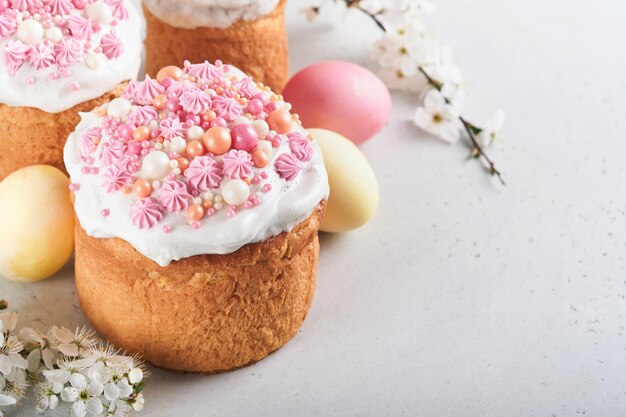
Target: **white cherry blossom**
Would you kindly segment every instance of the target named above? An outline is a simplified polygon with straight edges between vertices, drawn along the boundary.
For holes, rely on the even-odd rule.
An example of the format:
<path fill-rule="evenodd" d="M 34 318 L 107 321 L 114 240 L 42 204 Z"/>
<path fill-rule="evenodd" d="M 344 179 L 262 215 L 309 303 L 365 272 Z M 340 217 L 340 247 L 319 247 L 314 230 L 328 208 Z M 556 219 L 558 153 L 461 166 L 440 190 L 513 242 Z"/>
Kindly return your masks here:
<path fill-rule="evenodd" d="M 439 91 L 431 88 L 425 96 L 423 106 L 418 107 L 414 120 L 415 124 L 424 130 L 450 143 L 458 141 L 460 134 L 458 123 L 458 114 L 453 106 L 449 105 Z"/>

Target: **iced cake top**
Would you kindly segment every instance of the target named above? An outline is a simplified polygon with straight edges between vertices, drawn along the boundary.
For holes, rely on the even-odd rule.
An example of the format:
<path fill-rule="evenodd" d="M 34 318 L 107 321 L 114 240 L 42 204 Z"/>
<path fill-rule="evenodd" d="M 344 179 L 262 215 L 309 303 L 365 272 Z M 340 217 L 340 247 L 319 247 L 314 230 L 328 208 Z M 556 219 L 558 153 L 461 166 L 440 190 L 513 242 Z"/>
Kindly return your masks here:
<path fill-rule="evenodd" d="M 249 243 L 258 242 L 291 229 L 310 215 L 314 209 L 328 194 L 328 179 L 319 147 L 301 126 L 298 117 L 290 112 L 291 106 L 267 87 L 255 82 L 234 67 L 217 62 L 192 65 L 186 61 L 184 68 L 166 67 L 153 79 L 147 76 L 144 81 L 130 83 L 121 97 L 88 113 L 81 113 L 82 120 L 68 140 L 64 156 L 75 196 L 75 209 L 82 226 L 89 235 L 101 238 L 117 237 L 126 240 L 141 253 L 163 266 L 175 260 L 201 254 L 228 254 Z"/>
<path fill-rule="evenodd" d="M 52 113 L 57 113 L 68 109 L 79 103 L 96 98 L 116 87 L 119 83 L 136 78 L 139 70 L 142 41 L 140 33 L 140 17 L 135 7 L 126 0 L 6 0 L 0 3 L 0 103 L 12 106 L 34 107 Z"/>

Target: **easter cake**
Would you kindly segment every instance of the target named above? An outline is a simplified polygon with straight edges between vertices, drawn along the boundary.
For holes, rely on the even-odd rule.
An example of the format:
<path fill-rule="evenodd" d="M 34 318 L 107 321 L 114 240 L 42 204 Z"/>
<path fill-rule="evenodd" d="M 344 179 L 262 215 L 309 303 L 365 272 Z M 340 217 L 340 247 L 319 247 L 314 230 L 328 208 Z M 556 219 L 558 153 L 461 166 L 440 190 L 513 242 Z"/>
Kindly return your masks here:
<path fill-rule="evenodd" d="M 16 169 L 33 164 L 51 164 L 63 170 L 62 152 L 65 141 L 78 122 L 78 112 L 88 110 L 119 95 L 123 82 L 136 78 L 140 65 L 141 44 L 139 12 L 126 0 L 9 0 L 0 3 L 0 117 L 0 180 Z"/>
<path fill-rule="evenodd" d="M 147 26 L 146 51 L 147 72 L 153 77 L 159 69 L 168 65 L 176 65 L 186 59 L 193 62 L 212 61 L 219 59 L 235 65 L 258 81 L 269 85 L 276 91 L 281 91 L 288 78 L 288 64 L 287 41 L 284 14 L 285 0 L 143 0 L 144 10 Z"/>
<path fill-rule="evenodd" d="M 217 62 L 163 68 L 156 77 L 129 83 L 119 98 L 80 115 L 82 119 L 65 146 L 65 163 L 70 174 L 76 217 L 76 284 L 80 304 L 94 328 L 114 344 L 143 355 L 154 364 L 169 369 L 193 372 L 218 372 L 237 368 L 261 359 L 290 340 L 302 324 L 312 300 L 319 249 L 318 232 L 330 188 L 320 149 L 281 97 L 232 66 Z"/>

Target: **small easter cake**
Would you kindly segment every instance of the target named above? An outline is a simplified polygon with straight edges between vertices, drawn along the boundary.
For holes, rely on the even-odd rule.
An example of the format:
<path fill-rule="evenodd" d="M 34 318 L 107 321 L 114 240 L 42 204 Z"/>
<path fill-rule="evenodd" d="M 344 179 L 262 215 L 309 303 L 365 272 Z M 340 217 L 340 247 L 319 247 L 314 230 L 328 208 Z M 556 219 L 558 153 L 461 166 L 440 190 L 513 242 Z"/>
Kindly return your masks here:
<path fill-rule="evenodd" d="M 0 106 L 0 180 L 16 169 L 33 164 L 51 164 L 63 170 L 62 151 L 68 135 L 72 132 L 79 120 L 77 112 L 86 111 L 117 96 L 121 90 L 120 83 L 136 78 L 140 67 L 141 43 L 139 11 L 126 0 L 4 0 L 0 5 Z"/>
<path fill-rule="evenodd" d="M 154 76 L 160 68 L 169 65 L 176 65 L 186 59 L 196 62 L 207 60 L 211 61 L 219 59 L 237 66 L 256 80 L 270 86 L 276 91 L 281 91 L 288 78 L 288 50 L 284 11 L 286 0 L 143 0 L 144 10 L 147 25 L 146 54 L 147 73 Z"/>
<path fill-rule="evenodd" d="M 218 62 L 163 68 L 156 77 L 129 83 L 119 98 L 81 115 L 82 119 L 65 146 L 65 163 L 70 174 L 76 215 L 76 285 L 81 306 L 94 328 L 114 344 L 142 355 L 154 364 L 169 369 L 194 372 L 214 372 L 230 370 L 260 360 L 292 338 L 302 324 L 312 300 L 319 249 L 318 232 L 329 190 L 327 176 L 319 146 L 304 130 L 284 99 L 235 68 Z"/>

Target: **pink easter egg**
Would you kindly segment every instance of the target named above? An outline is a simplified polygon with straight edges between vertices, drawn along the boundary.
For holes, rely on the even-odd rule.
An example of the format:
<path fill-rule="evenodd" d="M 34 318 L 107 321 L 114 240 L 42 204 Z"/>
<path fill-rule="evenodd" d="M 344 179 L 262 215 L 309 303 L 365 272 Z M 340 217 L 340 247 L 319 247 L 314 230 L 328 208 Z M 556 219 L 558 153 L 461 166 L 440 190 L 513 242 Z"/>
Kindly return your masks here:
<path fill-rule="evenodd" d="M 293 105 L 292 113 L 298 113 L 305 128 L 322 128 L 336 132 L 359 144 L 371 138 L 383 128 L 390 118 L 392 106 L 389 91 L 379 78 L 367 69 L 349 62 L 337 61 L 325 61 L 308 66 L 297 73 L 290 79 L 282 93 L 286 101 Z"/>

